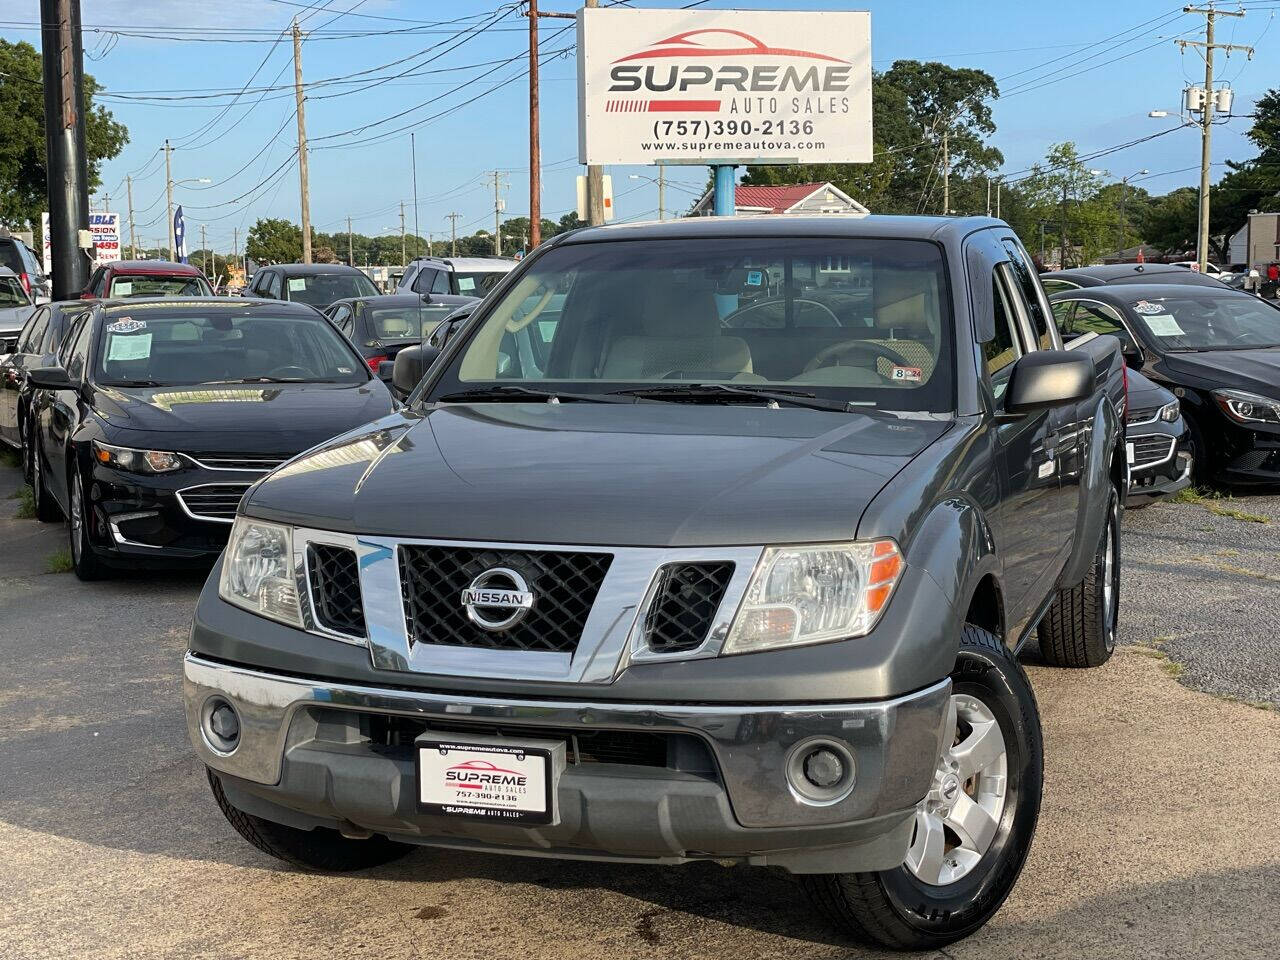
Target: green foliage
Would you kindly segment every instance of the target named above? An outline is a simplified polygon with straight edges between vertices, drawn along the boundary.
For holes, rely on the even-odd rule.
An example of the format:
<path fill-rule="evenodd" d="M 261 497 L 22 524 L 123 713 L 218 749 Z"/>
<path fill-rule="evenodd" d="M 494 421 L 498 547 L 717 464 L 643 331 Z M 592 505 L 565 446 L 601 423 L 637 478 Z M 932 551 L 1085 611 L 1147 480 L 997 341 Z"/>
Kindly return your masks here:
<path fill-rule="evenodd" d="M 298 262 L 302 255 L 302 239 L 300 227 L 288 220 L 273 218 L 261 218 L 250 228 L 246 244 L 246 255 L 259 263 L 289 263 Z"/>
<path fill-rule="evenodd" d="M 70 549 L 64 548 L 46 558 L 46 572 L 53 574 L 69 573 L 74 569 L 74 565 Z"/>
<path fill-rule="evenodd" d="M 987 179 L 1004 160 L 1000 152 L 986 143 L 995 130 L 989 103 L 999 94 L 995 80 L 985 71 L 952 67 L 943 63 L 899 60 L 886 72 L 874 75 L 872 94 L 874 157 L 870 164 L 818 164 L 750 167 L 742 182 L 750 184 L 779 184 L 830 181 L 875 213 L 941 213 L 943 190 L 940 178 L 942 166 L 942 134 L 945 129 L 951 170 L 951 210 L 960 213 L 985 212 Z"/>
<path fill-rule="evenodd" d="M 26 42 L 11 43 L 0 38 L 0 221 L 16 228 L 28 227 L 38 232 L 41 212 L 47 210 L 47 171 L 41 58 L 37 48 Z M 102 161 L 117 156 L 129 140 L 127 129 L 102 107 L 92 105 L 99 86 L 91 75 L 85 74 L 83 80 L 85 131 L 88 187 L 91 192 L 101 185 L 100 170 Z"/>

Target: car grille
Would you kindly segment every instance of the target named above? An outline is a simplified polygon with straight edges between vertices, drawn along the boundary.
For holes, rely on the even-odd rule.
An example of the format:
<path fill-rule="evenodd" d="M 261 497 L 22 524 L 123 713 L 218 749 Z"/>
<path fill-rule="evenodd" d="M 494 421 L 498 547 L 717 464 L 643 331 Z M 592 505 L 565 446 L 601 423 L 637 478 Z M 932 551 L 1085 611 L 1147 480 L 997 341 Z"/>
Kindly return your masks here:
<path fill-rule="evenodd" d="M 276 469 L 290 457 L 284 456 L 227 454 L 223 453 L 191 454 L 200 465 L 217 470 L 236 470 L 256 472 L 266 472 Z"/>
<path fill-rule="evenodd" d="M 198 485 L 178 491 L 176 495 L 188 513 L 194 518 L 219 522 L 230 523 L 234 520 L 240 500 L 245 492 L 252 485 L 249 481 L 239 483 L 222 483 Z"/>
<path fill-rule="evenodd" d="M 432 545 L 400 545 L 399 560 L 407 633 L 410 643 L 531 651 L 574 652 L 597 594 L 612 561 L 612 554 L 463 548 Z M 534 596 L 534 605 L 522 620 L 503 631 L 489 631 L 470 621 L 462 604 L 461 595 L 480 574 L 495 567 L 506 567 L 521 573 Z"/>
<path fill-rule="evenodd" d="M 1133 468 L 1139 468 L 1153 465 L 1164 461 L 1170 458 L 1176 438 L 1165 435 L 1156 434 L 1130 438 L 1134 451 Z"/>
<path fill-rule="evenodd" d="M 348 548 L 319 543 L 310 543 L 307 549 L 308 577 L 316 619 L 320 626 L 333 631 L 355 637 L 365 637 L 366 631 L 356 552 Z"/>
<path fill-rule="evenodd" d="M 1128 412 L 1126 420 L 1129 425 L 1148 422 L 1155 419 L 1161 407 L 1156 406 L 1154 407 L 1130 408 Z"/>
<path fill-rule="evenodd" d="M 655 652 L 669 653 L 693 650 L 704 642 L 734 570 L 734 563 L 671 563 L 661 568 L 657 590 L 644 622 L 644 636 L 648 647 Z"/>

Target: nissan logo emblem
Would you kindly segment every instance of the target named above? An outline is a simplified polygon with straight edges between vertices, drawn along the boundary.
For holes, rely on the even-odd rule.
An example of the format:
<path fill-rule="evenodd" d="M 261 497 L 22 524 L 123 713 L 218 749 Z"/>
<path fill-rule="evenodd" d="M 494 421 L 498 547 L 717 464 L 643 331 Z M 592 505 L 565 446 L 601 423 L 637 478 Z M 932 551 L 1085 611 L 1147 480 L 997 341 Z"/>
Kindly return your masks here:
<path fill-rule="evenodd" d="M 505 567 L 494 567 L 478 575 L 461 594 L 461 603 L 470 621 L 485 630 L 497 632 L 513 627 L 522 621 L 533 607 L 534 596 L 523 576 L 516 571 Z"/>

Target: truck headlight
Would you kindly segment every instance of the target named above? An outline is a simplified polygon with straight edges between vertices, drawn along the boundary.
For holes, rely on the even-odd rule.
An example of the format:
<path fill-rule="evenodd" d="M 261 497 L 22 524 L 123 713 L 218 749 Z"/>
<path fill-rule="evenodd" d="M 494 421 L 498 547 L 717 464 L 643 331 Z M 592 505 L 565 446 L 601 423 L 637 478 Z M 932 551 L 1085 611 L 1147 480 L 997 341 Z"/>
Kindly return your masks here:
<path fill-rule="evenodd" d="M 823 642 L 865 635 L 876 625 L 905 566 L 897 546 L 891 539 L 835 545 L 783 546 L 766 548 L 748 586 L 722 651 L 726 655 Z"/>
<path fill-rule="evenodd" d="M 237 516 L 225 551 L 219 585 L 219 594 L 222 599 L 262 616 L 295 626 L 303 626 L 293 562 L 291 527 Z"/>
<path fill-rule="evenodd" d="M 1280 424 L 1280 401 L 1244 391 L 1229 389 L 1213 390 L 1213 395 L 1221 408 L 1233 421 L 1244 423 L 1265 423 Z"/>
<path fill-rule="evenodd" d="M 143 474 L 163 474 L 183 468 L 183 459 L 180 455 L 167 451 L 144 450 L 115 446 L 95 440 L 92 444 L 92 453 L 96 462 L 124 471 Z"/>

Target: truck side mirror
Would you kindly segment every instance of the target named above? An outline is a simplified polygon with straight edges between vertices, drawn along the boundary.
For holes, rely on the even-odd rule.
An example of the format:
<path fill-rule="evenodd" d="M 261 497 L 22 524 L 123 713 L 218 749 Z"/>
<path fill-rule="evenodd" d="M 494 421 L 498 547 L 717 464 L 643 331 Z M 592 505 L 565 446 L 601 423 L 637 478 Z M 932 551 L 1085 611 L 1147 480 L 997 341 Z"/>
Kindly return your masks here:
<path fill-rule="evenodd" d="M 1024 414 L 1086 399 L 1093 393 L 1095 374 L 1092 358 L 1068 351 L 1036 351 L 1025 355 L 1016 362 L 1011 373 L 1005 399 L 1005 411 L 1010 414 Z"/>
<path fill-rule="evenodd" d="M 429 367 L 439 355 L 440 351 L 436 348 L 428 345 L 418 345 L 404 348 L 398 352 L 394 360 L 392 376 L 392 384 L 398 390 L 407 395 L 414 390 Z"/>

